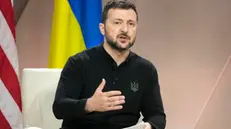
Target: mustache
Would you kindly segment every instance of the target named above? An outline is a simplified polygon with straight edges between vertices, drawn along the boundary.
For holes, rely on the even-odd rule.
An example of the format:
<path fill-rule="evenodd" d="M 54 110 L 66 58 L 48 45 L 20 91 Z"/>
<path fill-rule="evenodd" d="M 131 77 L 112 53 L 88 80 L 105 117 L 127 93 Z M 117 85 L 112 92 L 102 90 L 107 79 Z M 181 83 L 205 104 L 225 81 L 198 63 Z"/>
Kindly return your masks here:
<path fill-rule="evenodd" d="M 122 33 L 118 35 L 117 36 L 118 39 L 121 35 L 122 36 L 126 37 L 130 39 L 130 36 L 127 35 L 127 33 Z"/>

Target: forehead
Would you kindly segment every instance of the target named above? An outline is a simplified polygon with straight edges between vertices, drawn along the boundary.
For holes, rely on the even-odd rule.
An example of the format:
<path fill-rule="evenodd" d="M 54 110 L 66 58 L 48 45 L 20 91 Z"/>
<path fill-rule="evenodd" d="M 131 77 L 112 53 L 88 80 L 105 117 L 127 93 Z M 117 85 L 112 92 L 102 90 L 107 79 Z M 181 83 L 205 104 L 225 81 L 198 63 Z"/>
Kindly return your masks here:
<path fill-rule="evenodd" d="M 132 9 L 110 9 L 108 12 L 108 19 L 114 20 L 115 19 L 127 20 L 131 20 L 135 21 L 137 20 L 137 16 L 135 11 Z"/>

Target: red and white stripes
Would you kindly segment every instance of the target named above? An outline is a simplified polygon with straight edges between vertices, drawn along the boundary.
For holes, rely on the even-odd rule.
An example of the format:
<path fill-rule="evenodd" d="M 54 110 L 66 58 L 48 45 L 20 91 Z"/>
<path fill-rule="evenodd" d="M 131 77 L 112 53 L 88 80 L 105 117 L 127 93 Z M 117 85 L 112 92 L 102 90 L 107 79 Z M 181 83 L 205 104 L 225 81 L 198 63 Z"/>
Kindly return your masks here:
<path fill-rule="evenodd" d="M 0 0 L 0 129 L 23 129 L 22 114 L 21 97 L 21 93 L 18 75 L 19 68 L 18 65 L 18 59 L 17 50 L 15 42 L 15 34 L 14 15 L 13 11 L 12 0 Z"/>

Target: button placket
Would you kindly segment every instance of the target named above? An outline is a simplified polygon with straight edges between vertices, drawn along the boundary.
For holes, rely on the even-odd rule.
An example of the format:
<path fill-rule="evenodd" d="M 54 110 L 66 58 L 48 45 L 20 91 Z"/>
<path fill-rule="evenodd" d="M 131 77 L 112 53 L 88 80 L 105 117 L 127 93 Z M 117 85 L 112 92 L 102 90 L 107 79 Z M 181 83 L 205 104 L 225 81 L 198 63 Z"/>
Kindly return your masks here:
<path fill-rule="evenodd" d="M 113 70 L 113 85 L 115 85 L 117 83 L 118 79 L 117 73 L 117 69 L 115 70 Z"/>

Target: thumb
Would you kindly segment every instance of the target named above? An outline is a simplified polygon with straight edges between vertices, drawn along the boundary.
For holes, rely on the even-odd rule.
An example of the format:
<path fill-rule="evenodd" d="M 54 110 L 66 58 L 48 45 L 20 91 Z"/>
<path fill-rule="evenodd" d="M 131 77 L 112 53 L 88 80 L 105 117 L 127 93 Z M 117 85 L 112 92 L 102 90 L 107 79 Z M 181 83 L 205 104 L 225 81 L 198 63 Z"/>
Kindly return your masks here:
<path fill-rule="evenodd" d="M 102 81 L 98 87 L 97 90 L 98 91 L 102 92 L 103 88 L 104 89 L 106 82 L 104 78 L 103 77 Z"/>

